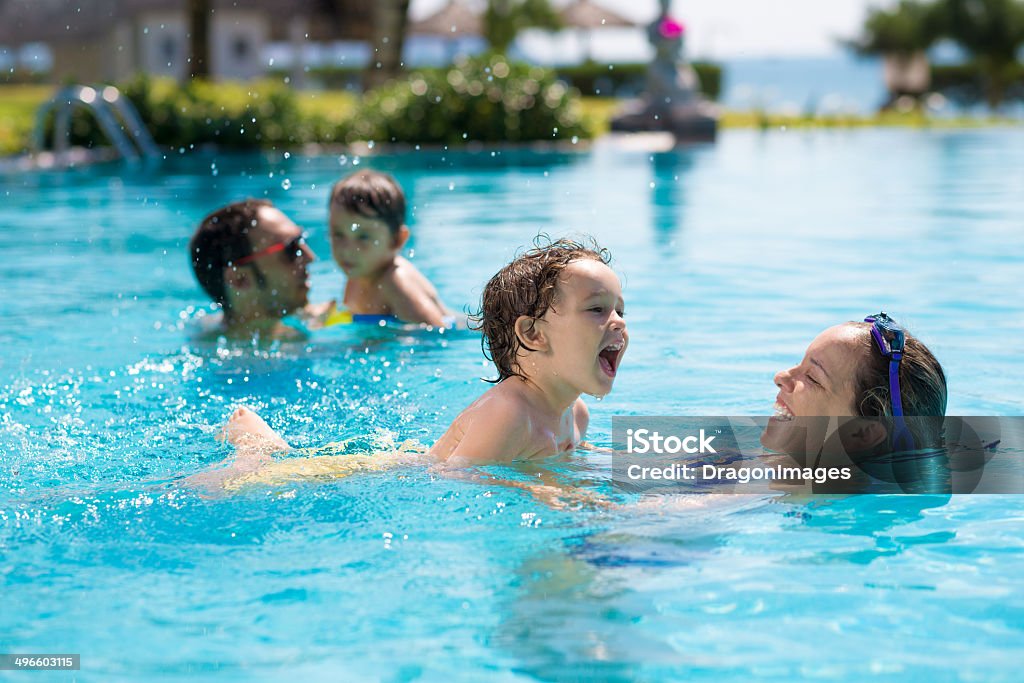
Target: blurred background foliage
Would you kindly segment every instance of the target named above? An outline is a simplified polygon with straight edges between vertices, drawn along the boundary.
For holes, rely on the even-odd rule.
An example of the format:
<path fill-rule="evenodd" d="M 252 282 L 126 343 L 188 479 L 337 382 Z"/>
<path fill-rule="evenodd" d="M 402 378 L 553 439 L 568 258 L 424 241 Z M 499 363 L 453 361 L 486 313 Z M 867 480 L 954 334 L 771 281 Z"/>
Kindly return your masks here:
<path fill-rule="evenodd" d="M 182 86 L 170 79 L 140 76 L 118 87 L 135 105 L 158 145 L 176 149 L 215 145 L 225 149 L 285 148 L 317 143 L 387 142 L 391 143 L 460 145 L 472 142 L 510 142 L 559 141 L 591 137 L 593 127 L 585 121 L 579 92 L 559 79 L 553 70 L 509 62 L 502 56 L 492 54 L 461 60 L 450 68 L 422 69 L 363 94 L 296 91 L 280 81 L 228 83 L 193 80 Z M 91 115 L 83 110 L 72 116 L 71 144 L 88 147 L 109 144 Z M 33 110 L 40 103 L 34 91 L 14 118 L 24 123 L 9 132 L 23 141 L 12 152 L 25 151 Z M 52 138 L 53 116 L 47 123 L 47 140 Z"/>
<path fill-rule="evenodd" d="M 456 145 L 472 142 L 522 142 L 590 137 L 590 131 L 583 121 L 578 92 L 559 81 L 552 70 L 508 61 L 504 56 L 494 54 L 460 60 L 451 68 L 417 70 L 406 79 L 394 81 L 365 95 L 348 137 L 349 142 L 368 140 L 396 143 L 418 143 Z"/>
<path fill-rule="evenodd" d="M 270 72 L 265 80 L 251 83 L 212 82 L 197 78 L 180 85 L 169 80 L 140 76 L 119 85 L 135 104 L 160 145 L 177 149 L 213 144 L 225 148 L 275 148 L 363 141 L 455 145 L 473 142 L 521 142 L 585 138 L 605 132 L 620 99 L 642 93 L 647 65 L 642 63 L 612 64 L 589 61 L 552 69 L 514 63 L 500 56 L 524 28 L 559 29 L 561 19 L 548 0 L 488 0 L 483 14 L 483 32 L 493 51 L 443 67 L 400 72 L 364 94 L 360 90 L 369 83 L 366 68 L 316 67 L 305 73 L 308 89 L 292 89 L 286 72 Z M 929 92 L 939 92 L 963 107 L 983 102 L 996 112 L 1007 99 L 1024 99 L 1024 68 L 1018 58 L 1024 48 L 1024 0 L 902 0 L 870 9 L 859 37 L 845 44 L 862 54 L 889 56 L 926 53 L 941 42 L 955 43 L 963 52 L 963 64 L 931 64 Z M 37 108 L 53 93 L 53 86 L 34 85 L 43 76 L 19 69 L 5 74 L 0 99 L 0 155 L 27 151 Z M 72 144 L 88 146 L 106 143 L 91 116 L 80 112 L 73 117 Z M 727 76 L 718 64 L 694 63 L 705 96 L 718 100 Z M 766 125 L 782 118 L 755 112 L 724 114 L 722 125 Z M 877 117 L 834 116 L 822 119 L 823 125 L 858 125 L 882 120 Z M 810 118 L 788 116 L 787 121 L 807 124 Z M 885 115 L 886 123 L 904 120 Z"/>
<path fill-rule="evenodd" d="M 926 51 L 942 40 L 952 41 L 970 56 L 967 63 L 940 75 L 936 81 L 945 86 L 955 79 L 958 95 L 963 98 L 974 96 L 981 98 L 993 109 L 998 108 L 1008 96 L 1014 96 L 1020 87 L 1021 67 L 1017 57 L 1024 46 L 1024 0 L 902 0 L 893 7 L 875 7 L 868 14 L 860 37 L 849 44 L 862 54 L 905 55 Z"/>
<path fill-rule="evenodd" d="M 564 27 L 558 13 L 547 0 L 488 0 L 483 17 L 483 36 L 493 52 L 505 55 L 517 36 L 523 30 L 529 28 L 539 28 L 556 31 Z"/>

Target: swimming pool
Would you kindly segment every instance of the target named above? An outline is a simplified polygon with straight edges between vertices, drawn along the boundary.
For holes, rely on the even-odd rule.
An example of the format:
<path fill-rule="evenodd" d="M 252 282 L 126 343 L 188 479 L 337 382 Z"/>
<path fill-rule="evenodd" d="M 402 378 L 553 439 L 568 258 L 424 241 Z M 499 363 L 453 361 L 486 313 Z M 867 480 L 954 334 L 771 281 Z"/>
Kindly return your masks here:
<path fill-rule="evenodd" d="M 1024 647 L 1024 503 L 1015 496 L 788 498 L 726 497 L 618 512 L 548 510 L 522 493 L 436 478 L 422 468 L 251 490 L 213 501 L 175 483 L 228 454 L 212 437 L 234 403 L 253 405 L 298 447 L 384 432 L 432 443 L 492 375 L 473 334 L 419 336 L 332 329 L 304 344 L 219 349 L 190 342 L 188 328 L 203 300 L 183 253 L 192 228 L 212 208 L 243 196 L 266 196 L 312 233 L 314 301 L 338 295 L 343 280 L 331 262 L 324 229 L 329 184 L 359 164 L 390 172 L 404 185 L 412 208 L 412 258 L 450 305 L 474 304 L 487 278 L 537 234 L 591 233 L 610 249 L 624 282 L 631 345 L 611 396 L 591 406 L 591 441 L 609 443 L 612 414 L 767 414 L 774 398 L 773 372 L 796 361 L 816 332 L 836 322 L 887 309 L 926 341 L 948 370 L 951 414 L 1021 415 L 1024 341 L 1024 129 L 967 131 L 726 132 L 716 146 L 653 154 L 605 142 L 586 152 L 423 152 L 380 157 L 178 155 L 156 168 L 117 166 L 0 177 L 0 317 L 0 583 L 4 587 L 0 631 L 6 651 L 82 653 L 82 668 L 47 680 L 357 680 L 744 679 L 899 677 L 906 680 L 1014 679 Z M 604 486 L 608 457 L 588 456 L 560 466 L 566 476 Z"/>

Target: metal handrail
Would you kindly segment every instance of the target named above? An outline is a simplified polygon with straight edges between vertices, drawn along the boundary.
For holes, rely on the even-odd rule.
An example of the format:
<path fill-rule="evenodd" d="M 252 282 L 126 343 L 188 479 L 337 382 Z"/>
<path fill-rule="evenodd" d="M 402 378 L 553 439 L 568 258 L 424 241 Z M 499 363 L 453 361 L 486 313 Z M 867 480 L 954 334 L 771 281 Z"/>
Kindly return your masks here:
<path fill-rule="evenodd" d="M 98 123 L 121 157 L 127 160 L 136 160 L 143 156 L 150 158 L 159 158 L 161 153 L 134 106 L 116 87 L 108 85 L 102 86 L 73 85 L 63 88 L 50 100 L 42 105 L 37 113 L 33 138 L 33 150 L 38 153 L 46 147 L 46 121 L 51 112 L 55 112 L 54 133 L 54 151 L 66 152 L 69 146 L 72 113 L 77 108 L 82 108 L 93 113 Z"/>

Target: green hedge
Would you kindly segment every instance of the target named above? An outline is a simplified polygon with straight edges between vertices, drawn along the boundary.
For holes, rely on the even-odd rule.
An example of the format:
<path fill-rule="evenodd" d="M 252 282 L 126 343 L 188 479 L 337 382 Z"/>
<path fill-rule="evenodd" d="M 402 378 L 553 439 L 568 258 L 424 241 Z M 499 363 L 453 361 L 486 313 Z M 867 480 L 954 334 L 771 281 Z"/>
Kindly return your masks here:
<path fill-rule="evenodd" d="M 302 115 L 293 91 L 285 84 L 271 81 L 245 84 L 193 81 L 181 87 L 169 81 L 140 77 L 124 85 L 122 91 L 134 103 L 158 145 L 185 147 L 210 143 L 227 148 L 252 148 L 295 145 L 307 141 L 315 130 L 315 124 Z"/>
<path fill-rule="evenodd" d="M 301 113 L 294 90 L 279 82 L 233 83 L 215 83 L 196 80 L 181 87 L 172 80 L 140 76 L 119 86 L 125 96 L 131 100 L 158 145 L 174 148 L 186 148 L 208 144 L 231 149 L 245 149 L 293 146 L 312 141 L 342 141 L 346 127 L 329 123 L 325 117 Z M 89 146 L 108 143 L 92 116 L 79 109 L 72 118 L 71 144 Z"/>
<path fill-rule="evenodd" d="M 359 67 L 327 66 L 325 67 L 308 67 L 304 72 L 304 79 L 307 86 L 317 87 L 328 90 L 348 90 L 361 91 L 364 69 Z M 267 72 L 266 77 L 270 79 L 286 82 L 285 78 L 291 80 L 292 74 L 291 70 L 279 69 L 272 69 Z"/>
<path fill-rule="evenodd" d="M 558 67 L 556 73 L 558 77 L 579 90 L 585 96 L 610 96 L 639 93 L 643 89 L 647 67 L 647 63 L 626 63 L 610 64 L 587 62 L 579 65 Z M 345 90 L 360 90 L 362 69 L 354 67 L 332 67 L 311 67 L 306 73 L 307 82 L 326 89 Z M 723 70 L 720 65 L 707 62 L 693 62 L 693 66 L 700 80 L 702 92 L 710 99 L 717 100 L 721 91 Z M 267 76 L 281 80 L 290 76 L 290 71 L 280 70 L 271 71 Z"/>
<path fill-rule="evenodd" d="M 578 93 L 557 80 L 552 70 L 507 62 L 503 56 L 491 55 L 463 61 L 451 68 L 422 70 L 366 94 L 348 121 L 302 109 L 295 91 L 279 80 L 245 84 L 196 81 L 181 87 L 170 80 L 142 76 L 120 85 L 122 92 L 133 102 L 158 145 L 174 148 L 189 148 L 210 143 L 227 149 L 289 147 L 311 142 L 327 143 L 364 141 L 458 145 L 473 142 L 519 142 L 590 137 L 590 132 L 582 121 Z M 108 143 L 91 116 L 77 111 L 72 121 L 72 144 L 92 146 Z"/>
<path fill-rule="evenodd" d="M 558 76 L 580 90 L 583 95 L 613 96 L 625 92 L 631 94 L 640 93 L 643 89 L 648 65 L 643 63 L 604 64 L 592 62 L 587 62 L 580 65 L 561 67 L 557 70 Z M 704 95 L 713 100 L 717 100 L 721 92 L 722 74 L 722 66 L 705 62 L 693 62 L 692 66 L 696 72 Z"/>
<path fill-rule="evenodd" d="M 348 141 L 367 140 L 379 142 L 419 143 L 456 145 L 471 142 L 511 142 L 545 140 L 563 140 L 591 135 L 582 120 L 578 94 L 557 80 L 552 70 L 509 62 L 499 54 L 463 59 L 451 68 L 417 70 L 403 80 L 392 82 L 366 94 L 348 136 Z"/>

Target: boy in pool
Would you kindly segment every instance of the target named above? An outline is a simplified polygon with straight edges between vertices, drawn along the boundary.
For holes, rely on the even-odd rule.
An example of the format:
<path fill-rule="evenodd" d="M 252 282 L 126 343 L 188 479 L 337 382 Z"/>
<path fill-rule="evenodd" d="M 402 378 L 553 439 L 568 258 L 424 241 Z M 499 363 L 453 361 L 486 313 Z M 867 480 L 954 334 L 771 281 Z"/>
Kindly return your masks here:
<path fill-rule="evenodd" d="M 486 350 L 500 373 L 493 387 L 464 410 L 429 451 L 431 457 L 448 466 L 500 463 L 541 458 L 569 452 L 582 444 L 590 417 L 580 395 L 584 393 L 601 396 L 610 392 L 628 342 L 620 282 L 608 265 L 608 252 L 566 240 L 560 240 L 528 251 L 500 270 L 486 285 L 478 320 Z M 241 407 L 232 414 L 222 436 L 238 450 L 230 469 L 212 473 L 218 484 L 240 479 L 266 481 L 275 466 L 281 465 L 287 475 L 302 474 L 294 462 L 272 460 L 271 454 L 290 448 L 256 413 Z M 563 493 L 552 486 L 532 486 L 509 482 L 550 501 Z M 363 458 L 335 470 L 339 474 L 367 468 Z M 384 458 L 375 456 L 373 468 L 379 468 Z M 318 458 L 304 458 L 307 467 Z"/>
<path fill-rule="evenodd" d="M 441 301 L 435 288 L 408 260 L 399 255 L 410 235 L 406 222 L 406 201 L 403 191 L 392 177 L 383 173 L 367 170 L 357 172 L 337 182 L 331 191 L 329 222 L 331 249 L 334 260 L 347 276 L 342 310 L 333 301 L 319 314 L 324 326 L 350 321 L 361 316 L 376 321 L 394 319 L 402 322 L 444 327 L 452 320 L 451 313 Z"/>
<path fill-rule="evenodd" d="M 478 321 L 486 351 L 499 373 L 496 385 L 462 412 L 429 452 L 439 460 L 451 463 L 484 463 L 540 458 L 572 450 L 583 441 L 589 419 L 588 409 L 580 396 L 584 393 L 599 396 L 609 393 L 628 342 L 621 288 L 617 275 L 608 267 L 608 251 L 563 240 L 529 250 L 499 271 L 486 285 Z"/>

